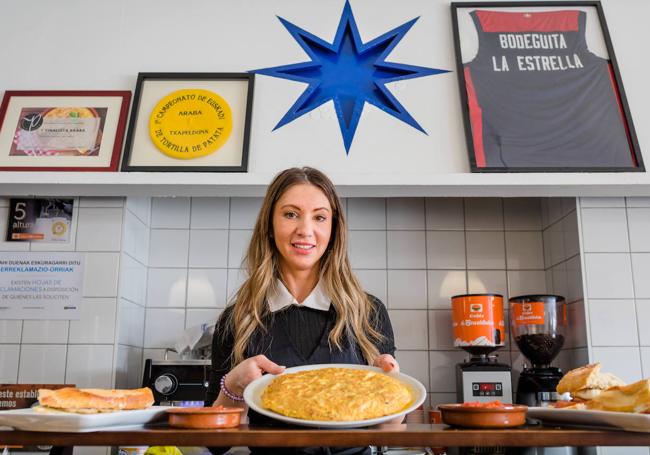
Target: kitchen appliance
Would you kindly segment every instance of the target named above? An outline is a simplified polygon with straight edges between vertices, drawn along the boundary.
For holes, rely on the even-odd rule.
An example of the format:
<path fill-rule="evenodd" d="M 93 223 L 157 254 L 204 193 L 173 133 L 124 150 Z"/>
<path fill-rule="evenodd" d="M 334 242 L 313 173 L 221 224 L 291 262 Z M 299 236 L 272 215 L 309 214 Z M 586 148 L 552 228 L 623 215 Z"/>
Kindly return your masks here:
<path fill-rule="evenodd" d="M 515 401 L 519 404 L 525 404 L 532 407 L 544 407 L 559 399 L 555 388 L 563 375 L 562 371 L 550 364 L 557 355 L 565 342 L 565 331 L 567 324 L 567 307 L 564 297 L 555 295 L 524 295 L 510 298 L 511 334 L 523 355 L 531 362 L 532 366 L 525 365 L 518 382 Z M 594 448 L 556 447 L 530 447 L 521 449 L 521 455 L 571 455 L 596 453 Z"/>
<path fill-rule="evenodd" d="M 504 403 L 512 403 L 512 389 L 511 370 L 509 365 L 499 363 L 496 355 L 491 355 L 493 351 L 504 346 L 505 334 L 505 326 L 503 314 L 503 296 L 498 294 L 469 294 L 452 296 L 452 321 L 454 337 L 454 346 L 462 348 L 470 354 L 470 359 L 456 365 L 457 399 L 459 403 L 472 401 L 487 402 L 498 400 Z"/>
<path fill-rule="evenodd" d="M 530 362 L 532 366 L 525 365 L 518 382 L 516 394 L 516 403 L 532 406 L 545 406 L 557 400 L 556 386 L 564 374 L 559 368 L 550 365 L 559 352 L 565 342 L 565 331 L 567 324 L 567 307 L 564 297 L 556 295 L 523 295 L 509 299 L 511 315 L 511 334 L 521 352 Z"/>
<path fill-rule="evenodd" d="M 174 360 L 160 360 L 146 359 L 143 378 L 143 386 L 151 388 L 154 396 L 155 405 L 178 406 L 203 406 L 207 391 L 211 361 L 206 359 Z"/>

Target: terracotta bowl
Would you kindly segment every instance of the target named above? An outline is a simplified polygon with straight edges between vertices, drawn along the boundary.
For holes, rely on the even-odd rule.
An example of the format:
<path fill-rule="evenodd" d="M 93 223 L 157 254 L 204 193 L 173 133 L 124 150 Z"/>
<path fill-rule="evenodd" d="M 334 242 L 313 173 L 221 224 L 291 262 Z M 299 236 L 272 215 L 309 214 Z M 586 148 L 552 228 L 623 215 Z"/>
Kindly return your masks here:
<path fill-rule="evenodd" d="M 241 415 L 244 410 L 243 408 L 217 406 L 215 407 L 180 407 L 168 409 L 169 419 L 169 426 L 182 428 L 199 429 L 228 428 L 239 427 Z"/>
<path fill-rule="evenodd" d="M 507 428 L 520 426 L 525 424 L 527 406 L 521 405 L 505 405 L 501 407 L 484 408 L 478 407 L 466 407 L 461 404 L 446 404 L 438 406 L 442 414 L 442 421 L 448 425 L 472 428 Z"/>

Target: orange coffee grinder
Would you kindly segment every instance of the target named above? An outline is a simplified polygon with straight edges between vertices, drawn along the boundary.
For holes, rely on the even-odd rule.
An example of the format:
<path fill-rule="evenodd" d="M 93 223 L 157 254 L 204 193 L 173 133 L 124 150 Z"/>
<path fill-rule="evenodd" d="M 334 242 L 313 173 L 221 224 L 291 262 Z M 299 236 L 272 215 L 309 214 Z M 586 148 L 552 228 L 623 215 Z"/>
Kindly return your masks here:
<path fill-rule="evenodd" d="M 470 358 L 456 366 L 457 378 L 457 398 L 460 403 L 473 401 L 486 402 L 498 400 L 504 403 L 513 403 L 511 369 L 509 365 L 498 363 L 496 354 L 490 355 L 493 351 L 504 346 L 505 336 L 505 327 L 503 307 L 503 296 L 498 294 L 467 294 L 452 297 L 452 313 L 453 321 L 454 345 L 469 352 Z"/>

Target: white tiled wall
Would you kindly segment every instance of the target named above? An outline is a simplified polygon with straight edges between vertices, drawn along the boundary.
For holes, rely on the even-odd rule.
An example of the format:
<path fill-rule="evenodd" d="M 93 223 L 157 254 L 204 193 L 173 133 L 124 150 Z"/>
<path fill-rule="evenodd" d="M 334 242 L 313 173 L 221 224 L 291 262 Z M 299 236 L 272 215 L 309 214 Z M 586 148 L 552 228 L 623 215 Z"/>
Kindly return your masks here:
<path fill-rule="evenodd" d="M 10 382 L 39 374 L 19 360 L 39 355 L 35 346 L 49 345 L 54 359 L 62 357 L 50 374 L 73 378 L 83 384 L 108 384 L 113 376 L 116 386 L 140 386 L 142 359 L 162 357 L 185 329 L 203 322 L 214 321 L 243 280 L 241 263 L 261 202 L 261 198 L 128 198 L 126 202 L 99 198 L 82 198 L 79 205 L 75 247 L 87 251 L 88 275 L 102 279 L 86 280 L 83 323 L 0 321 L 0 359 Z M 521 294 L 565 291 L 574 293 L 572 312 L 578 322 L 570 346 L 580 356 L 587 328 L 578 321 L 585 313 L 582 304 L 580 265 L 575 205 L 569 200 L 454 198 L 354 198 L 344 201 L 350 230 L 350 257 L 354 269 L 366 289 L 381 299 L 388 307 L 394 327 L 399 358 L 405 372 L 413 374 L 429 387 L 431 401 L 448 399 L 455 382 L 449 382 L 452 366 L 466 355 L 452 346 L 450 296 L 463 293 L 494 292 L 509 296 Z M 500 354 L 501 360 L 519 367 L 522 361 L 511 343 Z M 89 372 L 83 373 L 82 359 L 94 354 Z M 108 357 L 105 345 L 111 345 L 114 352 Z M 72 344 L 76 359 L 68 358 Z M 19 246 L 3 243 L 6 250 Z"/>
<path fill-rule="evenodd" d="M 353 267 L 366 289 L 387 304 L 394 326 L 401 368 L 428 385 L 431 404 L 454 401 L 453 366 L 466 355 L 452 346 L 450 327 L 450 296 L 463 293 L 496 292 L 508 296 L 547 292 L 567 296 L 571 326 L 566 348 L 557 360 L 565 368 L 595 359 L 603 361 L 609 370 L 629 380 L 650 374 L 650 243 L 647 234 L 650 223 L 650 198 L 581 198 L 576 210 L 576 199 L 484 198 L 352 198 L 344 201 L 350 232 L 350 255 Z M 82 198 L 76 201 L 71 243 L 58 251 L 85 251 L 87 268 L 81 321 L 0 321 L 0 382 L 74 382 L 84 386 L 140 386 L 143 358 L 161 357 L 187 327 L 215 319 L 244 279 L 240 264 L 261 202 L 260 198 Z M 53 251 L 54 246 L 0 241 L 0 251 Z M 511 344 L 500 353 L 500 359 L 520 369 L 524 360 Z M 0 232 L 6 228 L 8 199 L 0 199 Z"/>
<path fill-rule="evenodd" d="M 616 374 L 628 383 L 650 376 L 650 300 L 645 299 L 650 295 L 650 246 L 647 233 L 650 226 L 650 200 L 646 198 L 579 198 L 580 225 L 583 244 L 586 294 L 585 298 L 589 340 L 589 360 L 602 362 L 603 370 Z M 648 455 L 650 451 L 649 447 L 609 447 L 599 448 L 600 454 L 613 455 L 631 454 Z"/>
<path fill-rule="evenodd" d="M 127 198 L 124 213 L 125 220 L 122 229 L 124 242 L 121 252 L 121 268 L 119 272 L 118 312 L 117 316 L 115 365 L 114 370 L 116 388 L 133 388 L 142 386 L 142 366 L 146 312 L 146 302 L 149 295 L 148 278 L 148 266 L 150 262 L 150 239 L 152 235 L 151 225 L 155 223 L 168 222 L 170 217 L 180 215 L 176 212 L 177 206 L 173 204 L 174 199 L 157 201 L 159 205 L 169 204 L 169 213 L 158 213 L 156 218 L 152 215 L 152 198 L 141 197 L 137 198 Z M 183 227 L 189 225 L 189 212 L 179 214 L 184 216 L 183 220 L 175 221 Z M 174 293 L 170 293 L 163 298 L 167 301 Z M 94 368 L 102 368 L 103 364 L 99 363 Z"/>
<path fill-rule="evenodd" d="M 433 400 L 448 400 L 455 387 L 455 382 L 446 382 L 454 364 L 466 355 L 452 347 L 450 296 L 468 292 L 498 292 L 505 296 L 546 291 L 541 201 L 537 199 L 498 199 L 350 198 L 345 203 L 350 233 L 350 257 L 354 269 L 367 291 L 379 297 L 388 307 L 395 332 L 398 355 L 403 370 L 419 378 L 429 389 Z M 193 325 L 214 320 L 242 281 L 241 263 L 261 202 L 260 198 L 188 198 L 159 199 L 152 200 L 150 253 L 149 257 L 144 338 L 144 358 L 163 356 L 165 347 L 171 347 L 183 331 Z M 503 362 L 511 363 L 511 345 L 500 354 Z"/>
<path fill-rule="evenodd" d="M 81 319 L 74 321 L 46 320 L 0 320 L 0 383 L 74 383 L 80 386 L 112 387 L 114 383 L 114 357 L 115 353 L 118 283 L 124 207 L 124 198 L 82 198 L 75 198 L 70 242 L 66 245 L 0 241 L 0 251 L 75 251 L 85 253 L 85 268 Z M 0 231 L 5 232 L 9 198 L 0 198 Z"/>
<path fill-rule="evenodd" d="M 587 312 L 589 321 L 589 346 L 591 359 L 601 361 L 606 369 L 628 381 L 635 381 L 648 374 L 650 367 L 645 347 L 650 346 L 650 299 L 650 252 L 647 233 L 650 226 L 650 206 L 647 198 L 580 198 L 581 231 L 583 238 Z"/>
<path fill-rule="evenodd" d="M 542 200 L 543 243 L 544 255 L 543 259 L 546 272 L 547 289 L 549 293 L 564 296 L 568 304 L 568 323 L 565 336 L 565 344 L 555 363 L 566 372 L 573 367 L 586 363 L 587 353 L 587 341 L 582 278 L 580 266 L 580 241 L 575 198 L 548 198 Z M 522 357 L 517 361 L 523 361 Z"/>
<path fill-rule="evenodd" d="M 95 387 L 110 388 L 116 385 L 115 373 L 118 367 L 115 362 L 118 346 L 118 282 L 120 274 L 121 252 L 125 245 L 140 246 L 139 238 L 148 234 L 148 228 L 123 242 L 122 229 L 130 223 L 123 198 L 83 198 L 75 198 L 70 242 L 64 245 L 33 242 L 10 242 L 0 241 L 0 252 L 11 251 L 49 251 L 53 252 L 72 251 L 85 253 L 85 267 L 80 320 L 69 321 L 49 320 L 0 320 L 0 383 L 64 383 L 75 384 L 80 387 Z M 104 455 L 108 453 L 108 447 L 82 448 L 76 447 L 74 455 Z M 9 198 L 0 198 L 0 232 L 5 233 Z M 146 275 L 141 275 L 142 282 L 146 282 Z M 127 263 L 122 272 L 130 270 Z"/>
<path fill-rule="evenodd" d="M 258 203 L 256 198 L 241 198 L 236 205 L 227 198 L 153 198 L 152 203 L 152 219 L 143 346 L 145 358 L 164 358 L 166 348 L 172 348 L 185 330 L 205 322 L 214 322 L 227 302 L 229 261 L 235 261 L 236 255 L 233 251 L 239 250 L 239 261 L 250 230 L 234 229 L 231 220 L 237 225 L 246 224 L 250 216 L 256 214 L 258 207 L 249 207 Z M 177 354 L 168 352 L 169 358 L 178 358 Z M 240 263 L 230 269 L 237 273 Z"/>

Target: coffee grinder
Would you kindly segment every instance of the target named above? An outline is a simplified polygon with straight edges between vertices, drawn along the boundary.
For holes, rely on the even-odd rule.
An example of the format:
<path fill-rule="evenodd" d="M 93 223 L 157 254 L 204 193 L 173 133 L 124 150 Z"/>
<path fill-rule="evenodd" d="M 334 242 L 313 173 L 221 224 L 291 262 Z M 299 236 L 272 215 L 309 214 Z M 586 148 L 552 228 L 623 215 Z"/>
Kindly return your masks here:
<path fill-rule="evenodd" d="M 456 365 L 457 397 L 458 403 L 469 402 L 487 402 L 498 400 L 504 403 L 512 403 L 512 392 L 511 369 L 509 365 L 498 363 L 496 355 L 490 355 L 495 350 L 504 346 L 505 332 L 505 327 L 503 315 L 503 296 L 498 294 L 467 294 L 452 297 L 452 310 L 454 339 L 454 346 L 462 348 L 470 354 L 470 359 Z"/>
<path fill-rule="evenodd" d="M 555 388 L 564 374 L 559 368 L 550 365 L 564 344 L 567 321 L 567 307 L 564 297 L 555 295 L 525 295 L 510 298 L 511 334 L 521 352 L 531 363 L 531 367 L 525 365 L 518 382 L 516 396 L 516 403 L 531 406 L 546 406 L 554 402 L 559 398 Z"/>

